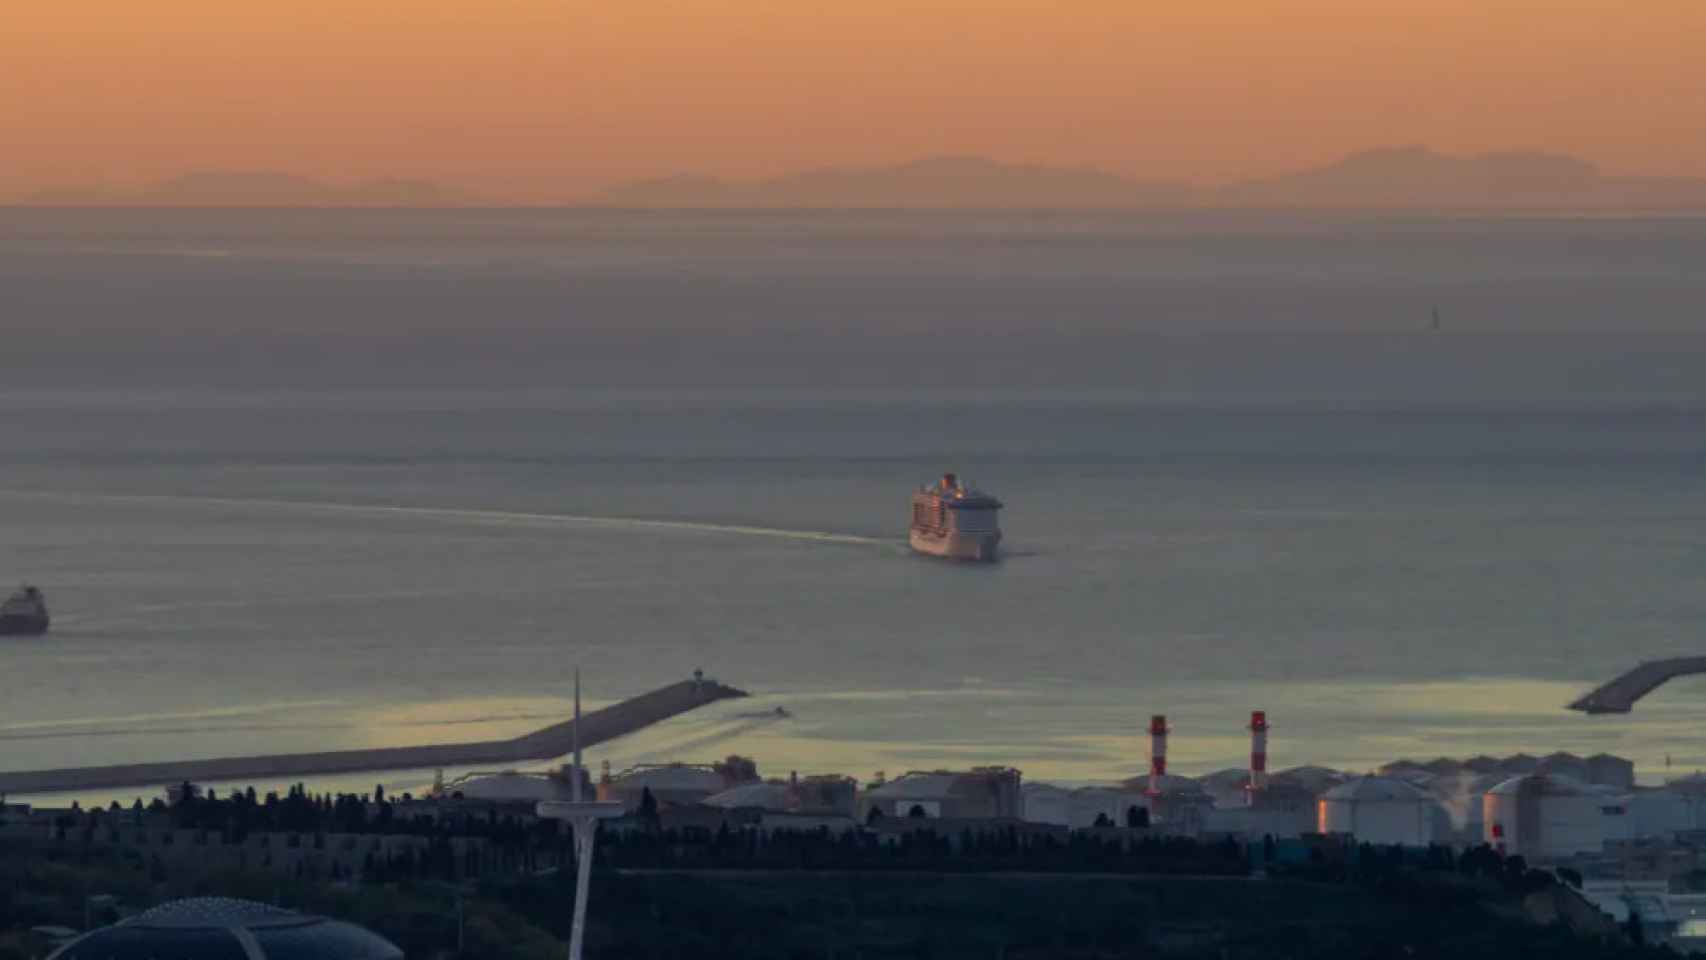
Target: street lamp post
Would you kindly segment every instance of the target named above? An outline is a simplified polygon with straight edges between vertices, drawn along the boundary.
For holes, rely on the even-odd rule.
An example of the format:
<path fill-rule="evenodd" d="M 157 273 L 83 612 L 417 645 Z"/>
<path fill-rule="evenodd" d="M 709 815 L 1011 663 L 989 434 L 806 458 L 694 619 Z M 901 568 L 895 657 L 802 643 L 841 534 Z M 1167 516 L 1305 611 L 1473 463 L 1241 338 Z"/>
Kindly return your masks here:
<path fill-rule="evenodd" d="M 598 821 L 623 816 L 624 808 L 620 802 L 587 801 L 582 799 L 582 758 L 580 742 L 581 705 L 580 696 L 580 674 L 577 667 L 575 678 L 575 718 L 573 726 L 574 758 L 571 779 L 571 801 L 542 801 L 537 804 L 536 813 L 541 818 L 567 821 L 572 829 L 577 872 L 575 900 L 568 956 L 569 960 L 581 960 L 591 863 L 594 850 Z"/>

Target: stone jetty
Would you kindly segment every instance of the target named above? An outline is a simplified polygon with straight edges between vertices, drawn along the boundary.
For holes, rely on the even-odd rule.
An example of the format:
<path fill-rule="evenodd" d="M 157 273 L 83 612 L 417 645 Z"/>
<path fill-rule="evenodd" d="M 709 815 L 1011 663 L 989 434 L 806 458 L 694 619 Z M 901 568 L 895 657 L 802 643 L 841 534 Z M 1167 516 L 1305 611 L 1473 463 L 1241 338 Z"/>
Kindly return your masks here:
<path fill-rule="evenodd" d="M 225 783 L 237 781 L 276 781 L 320 775 L 509 764 L 549 760 L 573 751 L 575 721 L 570 720 L 509 740 L 214 759 L 188 760 L 0 773 L 0 795 L 72 792 L 182 783 Z M 676 683 L 586 714 L 580 719 L 581 746 L 594 746 L 714 702 L 746 696 L 746 692 L 708 680 L 695 679 Z"/>

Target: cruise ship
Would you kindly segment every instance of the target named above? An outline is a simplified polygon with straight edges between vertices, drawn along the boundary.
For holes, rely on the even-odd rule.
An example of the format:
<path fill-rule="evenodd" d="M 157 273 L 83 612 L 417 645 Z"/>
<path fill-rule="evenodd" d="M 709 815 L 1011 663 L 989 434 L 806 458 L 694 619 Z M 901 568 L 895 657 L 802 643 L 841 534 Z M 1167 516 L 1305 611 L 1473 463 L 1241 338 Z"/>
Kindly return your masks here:
<path fill-rule="evenodd" d="M 45 600 L 39 589 L 25 585 L 0 604 L 0 635 L 42 635 L 48 631 L 50 620 Z"/>
<path fill-rule="evenodd" d="M 921 553 L 963 560 L 991 562 L 997 559 L 1001 535 L 996 517 L 1003 504 L 993 497 L 961 484 L 953 473 L 947 473 L 937 484 L 925 486 L 913 494 L 910 539 L 912 549 Z"/>

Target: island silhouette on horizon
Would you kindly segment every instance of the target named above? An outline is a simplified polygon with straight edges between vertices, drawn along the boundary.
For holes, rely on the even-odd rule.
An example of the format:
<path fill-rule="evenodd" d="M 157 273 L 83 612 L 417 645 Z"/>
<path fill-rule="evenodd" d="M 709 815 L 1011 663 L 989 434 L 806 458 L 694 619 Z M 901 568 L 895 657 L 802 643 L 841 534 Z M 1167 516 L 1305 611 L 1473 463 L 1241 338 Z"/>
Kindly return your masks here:
<path fill-rule="evenodd" d="M 600 199 L 612 206 L 737 208 L 1114 209 L 1208 209 L 1271 208 L 1529 211 L 1706 211 L 1706 179 L 1611 176 L 1578 157 L 1535 151 L 1514 151 L 1454 156 L 1416 145 L 1363 150 L 1321 167 L 1218 186 L 1130 178 L 1095 168 L 1007 163 L 979 156 L 938 156 L 890 166 L 820 168 L 757 181 L 736 182 L 694 174 L 626 183 L 607 190 Z"/>
<path fill-rule="evenodd" d="M 580 200 L 561 202 L 493 198 L 423 180 L 379 179 L 341 186 L 301 175 L 271 171 L 195 171 L 139 189 L 70 188 L 37 192 L 21 200 L 27 206 L 269 207 L 361 207 L 548 206 L 665 209 L 1158 210 L 1380 210 L 1426 212 L 1588 213 L 1706 213 L 1706 178 L 1617 176 L 1573 156 L 1539 151 L 1507 151 L 1468 155 L 1445 154 L 1419 145 L 1366 149 L 1319 167 L 1210 187 L 1176 180 L 1140 180 L 1093 167 L 1008 162 L 975 155 L 936 156 L 882 166 L 814 168 L 759 180 L 731 180 L 695 173 L 623 182 Z"/>

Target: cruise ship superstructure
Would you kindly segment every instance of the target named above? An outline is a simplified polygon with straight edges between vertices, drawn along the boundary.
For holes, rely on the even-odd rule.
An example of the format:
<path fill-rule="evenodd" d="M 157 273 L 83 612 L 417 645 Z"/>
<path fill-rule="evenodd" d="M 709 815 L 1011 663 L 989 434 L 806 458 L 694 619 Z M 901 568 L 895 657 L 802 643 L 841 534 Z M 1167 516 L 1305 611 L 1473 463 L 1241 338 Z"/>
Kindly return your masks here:
<path fill-rule="evenodd" d="M 913 494 L 910 533 L 910 545 L 917 552 L 956 559 L 989 562 L 996 560 L 1002 536 L 998 525 L 998 511 L 1004 506 L 996 498 L 961 484 L 953 473 L 946 473 L 938 483 L 924 487 Z"/>

